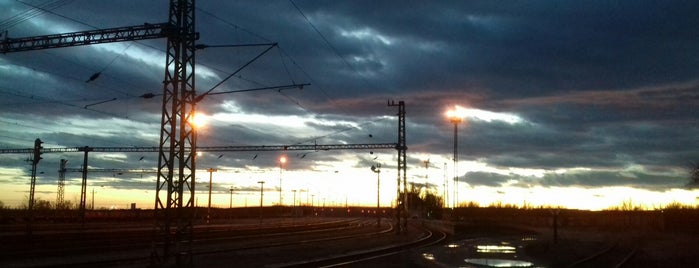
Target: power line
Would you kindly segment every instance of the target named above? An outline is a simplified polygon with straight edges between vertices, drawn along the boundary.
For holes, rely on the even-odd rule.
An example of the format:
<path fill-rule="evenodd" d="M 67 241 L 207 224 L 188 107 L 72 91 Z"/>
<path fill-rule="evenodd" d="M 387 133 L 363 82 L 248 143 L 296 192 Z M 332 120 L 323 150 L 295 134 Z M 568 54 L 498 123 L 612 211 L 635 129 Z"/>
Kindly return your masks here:
<path fill-rule="evenodd" d="M 57 1 L 48 1 L 44 3 L 39 5 L 39 7 L 33 7 L 30 9 L 26 10 L 7 19 L 0 21 L 0 29 L 7 30 L 25 21 L 41 15 L 47 11 L 45 10 L 52 10 L 58 8 L 67 4 L 74 0 L 59 0 Z M 21 3 L 26 4 L 26 3 L 20 1 L 16 1 Z"/>
<path fill-rule="evenodd" d="M 97 27 L 88 24 L 69 17 L 60 14 L 48 9 L 38 6 L 30 4 L 20 0 L 15 0 L 15 1 L 31 7 L 42 11 L 48 13 L 52 14 L 71 21 L 87 26 L 97 29 Z"/>
<path fill-rule="evenodd" d="M 319 30 L 310 20 L 300 8 L 295 4 L 293 0 L 288 0 L 293 6 L 300 14 L 306 21 L 310 26 L 331 49 L 337 57 L 341 59 L 344 64 L 346 65 L 362 79 L 370 88 L 377 89 L 366 80 L 357 69 L 352 66 L 341 54 L 339 51 Z"/>
<path fill-rule="evenodd" d="M 201 8 L 198 7 L 195 9 L 237 30 L 239 29 L 251 35 L 263 40 L 267 42 L 274 42 L 270 39 L 265 37 L 252 31 L 238 25 L 229 21 Z M 313 79 L 295 60 L 281 45 L 277 45 L 277 48 L 282 55 L 287 57 L 293 65 L 311 81 L 315 88 L 318 88 L 329 101 L 332 101 L 326 91 L 323 87 L 316 84 Z M 287 73 L 293 82 L 293 75 L 292 77 L 282 57 L 282 63 Z M 308 112 L 315 114 L 307 109 L 301 105 L 298 101 L 292 100 L 292 102 Z M 284 96 L 288 98 L 288 96 Z"/>
<path fill-rule="evenodd" d="M 311 81 L 315 88 L 317 88 L 321 93 L 329 102 L 334 103 L 334 101 L 327 92 L 323 86 L 316 82 L 308 72 L 298 64 L 294 58 L 280 45 L 276 46 L 279 49 L 280 53 L 287 57 L 294 66 Z M 201 8 L 198 7 L 195 9 L 229 26 L 237 30 L 239 29 L 251 35 L 261 39 L 268 42 L 272 42 L 271 39 L 267 38 L 263 36 L 229 21 Z M 283 96 L 289 100 L 289 101 L 298 106 L 305 111 L 315 116 L 319 115 L 318 114 L 310 110 L 303 105 L 297 100 L 286 94 L 278 92 Z M 349 112 L 338 106 L 339 110 L 346 114 L 349 114 Z M 261 83 L 253 81 L 247 81 L 261 85 Z M 288 68 L 287 69 L 287 73 L 289 73 Z M 282 63 L 284 63 L 282 57 Z M 289 74 L 290 78 L 292 76 Z M 286 68 L 286 65 L 283 66 Z"/>

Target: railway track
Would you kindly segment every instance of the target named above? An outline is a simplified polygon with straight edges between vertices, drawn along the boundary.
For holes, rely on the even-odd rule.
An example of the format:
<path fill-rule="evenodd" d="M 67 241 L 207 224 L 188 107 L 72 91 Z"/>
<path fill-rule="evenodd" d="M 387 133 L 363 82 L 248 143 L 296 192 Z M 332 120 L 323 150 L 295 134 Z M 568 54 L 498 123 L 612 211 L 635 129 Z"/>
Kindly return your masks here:
<path fill-rule="evenodd" d="M 444 241 L 447 236 L 445 232 L 422 229 L 425 233 L 425 235 L 415 240 L 399 244 L 350 252 L 311 260 L 306 260 L 293 263 L 288 263 L 279 265 L 267 266 L 270 267 L 276 267 L 280 268 L 285 267 L 335 267 L 358 266 L 363 263 L 394 255 L 407 250 L 432 246 Z"/>
<path fill-rule="evenodd" d="M 380 229 L 375 226 L 375 219 L 363 218 L 318 222 L 310 224 L 282 225 L 266 228 L 250 226 L 239 226 L 235 228 L 224 226 L 205 227 L 197 228 L 193 249 L 194 262 L 197 266 L 212 267 L 234 263 L 242 267 L 256 267 L 267 266 L 276 267 L 329 266 L 359 262 L 393 254 L 400 251 L 436 243 L 444 239 L 445 235 L 414 228 L 411 235 L 396 235 L 390 223 L 385 221 Z M 43 246 L 30 252 L 13 251 L 1 253 L 6 257 L 0 258 L 0 267 L 143 267 L 149 264 L 150 236 L 140 237 L 145 232 L 137 228 L 118 232 L 107 232 L 112 236 L 120 239 L 99 245 L 96 239 L 105 232 L 94 232 L 96 235 L 66 243 L 65 247 L 56 248 L 57 241 L 48 242 Z M 58 233 L 51 234 L 55 237 L 66 238 L 65 234 Z"/>
<path fill-rule="evenodd" d="M 637 244 L 633 245 L 625 244 L 618 240 L 605 246 L 601 250 L 574 262 L 566 267 L 571 268 L 601 267 L 621 268 L 635 255 L 638 249 Z"/>
<path fill-rule="evenodd" d="M 35 243 L 19 243 L 15 245 L 8 243 L 0 247 L 1 252 L 0 266 L 7 267 L 40 267 L 44 266 L 59 267 L 104 267 L 108 266 L 119 267 L 131 265 L 143 267 L 148 261 L 151 243 L 152 228 L 130 228 L 123 230 L 107 230 L 46 232 L 34 236 Z M 261 226 L 253 224 L 240 226 L 197 226 L 194 241 L 194 256 L 210 254 L 225 249 L 232 251 L 262 247 L 275 244 L 298 243 L 298 239 L 292 240 L 288 237 L 315 237 L 330 236 L 336 233 L 363 233 L 359 229 L 365 228 L 367 223 L 359 219 L 351 219 L 331 220 L 327 219 L 321 222 L 298 222 L 271 224 Z M 2 235 L 5 241 L 21 241 L 23 236 Z"/>

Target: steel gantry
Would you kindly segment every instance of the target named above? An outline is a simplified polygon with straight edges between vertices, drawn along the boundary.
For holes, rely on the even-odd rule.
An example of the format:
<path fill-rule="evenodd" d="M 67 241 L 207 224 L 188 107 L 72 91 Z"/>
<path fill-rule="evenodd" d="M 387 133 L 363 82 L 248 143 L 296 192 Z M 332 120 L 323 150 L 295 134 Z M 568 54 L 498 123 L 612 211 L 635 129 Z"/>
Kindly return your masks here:
<path fill-rule="evenodd" d="M 116 42 L 160 38 L 167 38 L 165 77 L 163 84 L 163 95 L 159 150 L 158 173 L 155 206 L 156 219 L 153 248 L 151 255 L 151 265 L 158 266 L 174 264 L 178 266 L 187 266 L 191 264 L 191 239 L 195 169 L 196 141 L 196 130 L 190 120 L 195 111 L 195 101 L 196 95 L 194 87 L 195 68 L 195 42 L 198 38 L 198 34 L 195 30 L 195 0 L 170 0 L 168 18 L 168 22 L 97 30 L 19 38 L 8 38 L 7 34 L 0 42 L 0 53 L 4 53 Z"/>
<path fill-rule="evenodd" d="M 252 151 L 256 152 L 275 151 L 317 151 L 340 150 L 369 150 L 392 149 L 398 149 L 397 143 L 375 143 L 373 144 L 333 144 L 287 145 L 229 146 L 205 146 L 196 148 L 198 152 L 233 152 Z M 151 152 L 151 153 L 160 151 L 159 147 L 96 147 L 84 146 L 82 147 L 46 148 L 41 148 L 39 152 L 34 148 L 16 149 L 0 149 L 0 154 L 27 154 L 62 153 L 79 152 L 83 152 L 83 161 L 82 166 L 87 168 L 89 152 Z M 63 204 L 63 195 L 65 172 L 79 172 L 82 174 L 81 193 L 80 205 L 78 206 L 80 219 L 84 224 L 87 198 L 87 178 L 88 172 L 116 172 L 122 169 L 108 169 L 92 170 L 83 168 L 77 169 L 66 168 L 64 163 L 68 161 L 61 158 L 61 165 L 59 171 L 59 183 L 57 195 L 57 204 Z M 145 169 L 133 169 L 134 172 L 153 172 L 153 170 Z M 165 147 L 164 150 L 169 150 L 169 147 Z"/>
<path fill-rule="evenodd" d="M 170 0 L 167 23 L 146 24 L 142 25 L 19 38 L 9 38 L 7 32 L 0 42 L 0 53 L 6 53 L 116 42 L 161 38 L 167 38 L 165 77 L 163 81 L 163 91 L 158 164 L 158 176 L 156 185 L 154 242 L 151 257 L 151 266 L 190 266 L 192 262 L 192 220 L 194 209 L 195 178 L 197 143 L 196 129 L 191 119 L 195 113 L 197 97 L 195 90 L 195 42 L 199 37 L 195 27 L 195 0 Z M 402 167 L 405 175 L 405 154 L 404 105 L 401 100 L 400 105 L 403 110 L 398 114 L 404 119 L 399 121 L 399 141 L 395 148 L 399 151 L 399 171 Z M 85 147 L 84 153 L 87 160 L 88 147 Z M 83 185 L 87 169 L 83 171 Z"/>
<path fill-rule="evenodd" d="M 397 162 L 397 199 L 396 218 L 398 229 L 397 227 L 397 232 L 407 232 L 407 223 L 409 207 L 408 204 L 407 177 L 407 165 L 406 154 L 407 150 L 406 139 L 406 128 L 405 121 L 406 113 L 404 100 L 397 103 L 393 101 L 388 102 L 388 106 L 394 107 L 398 107 L 398 114 L 397 112 L 398 120 L 398 141 L 396 145 L 397 155 L 398 153 Z M 400 192 L 401 180 L 402 178 L 403 190 L 403 195 L 402 210 L 401 207 Z"/>
<path fill-rule="evenodd" d="M 371 144 L 321 144 L 299 145 L 265 145 L 213 146 L 204 146 L 196 148 L 198 152 L 222 152 L 245 151 L 253 151 L 257 152 L 270 151 L 317 151 L 340 150 L 389 149 L 397 149 L 397 143 L 375 143 Z M 46 148 L 41 149 L 41 153 L 53 153 L 82 152 L 88 150 L 91 152 L 159 152 L 159 147 L 94 147 L 84 146 L 82 147 Z M 18 154 L 33 153 L 33 148 L 25 148 L 21 149 L 0 149 L 0 154 Z M 169 149 L 167 146 L 165 149 Z"/>

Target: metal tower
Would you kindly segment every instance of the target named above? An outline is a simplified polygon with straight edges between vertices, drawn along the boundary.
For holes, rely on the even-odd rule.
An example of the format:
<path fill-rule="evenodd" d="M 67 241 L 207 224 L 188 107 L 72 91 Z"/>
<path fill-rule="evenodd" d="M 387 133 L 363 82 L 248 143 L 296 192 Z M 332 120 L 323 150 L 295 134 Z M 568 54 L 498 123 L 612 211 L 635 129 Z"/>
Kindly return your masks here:
<path fill-rule="evenodd" d="M 387 106 L 398 106 L 399 110 L 398 114 L 398 141 L 396 145 L 396 150 L 398 151 L 397 166 L 398 171 L 397 174 L 397 183 L 398 199 L 400 199 L 400 193 L 401 179 L 402 177 L 403 189 L 403 211 L 397 211 L 397 225 L 399 226 L 398 231 L 407 231 L 408 206 L 407 177 L 406 173 L 407 169 L 406 153 L 407 149 L 406 140 L 406 135 L 405 118 L 406 114 L 404 101 L 400 101 L 396 104 L 394 101 L 390 101 Z M 399 205 L 401 201 L 397 199 L 397 209 L 401 209 Z M 402 212 L 402 222 L 400 215 Z"/>
<path fill-rule="evenodd" d="M 158 178 L 155 203 L 156 219 L 153 248 L 151 255 L 152 265 L 169 265 L 173 260 L 177 266 L 191 264 L 191 212 L 193 208 L 194 182 L 195 178 L 196 132 L 189 121 L 195 110 L 194 69 L 195 42 L 198 38 L 195 28 L 195 0 L 170 0 L 168 23 L 152 24 L 60 34 L 20 38 L 5 38 L 0 41 L 0 53 L 4 53 L 114 42 L 129 41 L 167 37 L 167 54 L 166 58 L 159 154 Z M 33 199 L 33 182 L 30 197 L 30 212 Z"/>
<path fill-rule="evenodd" d="M 58 184 L 57 192 L 56 203 L 55 202 L 56 209 L 64 209 L 64 196 L 66 165 L 68 161 L 65 159 L 60 159 L 59 177 Z"/>
<path fill-rule="evenodd" d="M 196 130 L 193 126 L 192 118 L 195 113 L 195 104 L 196 93 L 194 88 L 195 76 L 195 42 L 198 38 L 195 28 L 195 11 L 194 0 L 170 0 L 169 23 L 174 32 L 168 35 L 164 86 L 163 95 L 157 182 L 155 204 L 155 216 L 154 245 L 151 254 L 151 265 L 171 264 L 174 256 L 174 264 L 188 266 L 192 264 L 192 220 L 194 209 L 196 154 Z"/>

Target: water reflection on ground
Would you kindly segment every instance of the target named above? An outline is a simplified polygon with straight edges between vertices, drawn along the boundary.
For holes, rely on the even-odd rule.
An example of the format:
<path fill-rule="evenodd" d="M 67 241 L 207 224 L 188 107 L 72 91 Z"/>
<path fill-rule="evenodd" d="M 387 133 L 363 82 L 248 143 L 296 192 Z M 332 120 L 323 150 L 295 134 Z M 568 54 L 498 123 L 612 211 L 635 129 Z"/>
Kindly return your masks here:
<path fill-rule="evenodd" d="M 422 254 L 422 260 L 432 264 L 429 266 L 448 267 L 543 267 L 524 254 L 524 249 L 527 244 L 537 240 L 537 236 L 529 236 L 493 238 L 479 238 L 467 239 L 453 242 L 443 245 L 426 249 Z"/>

